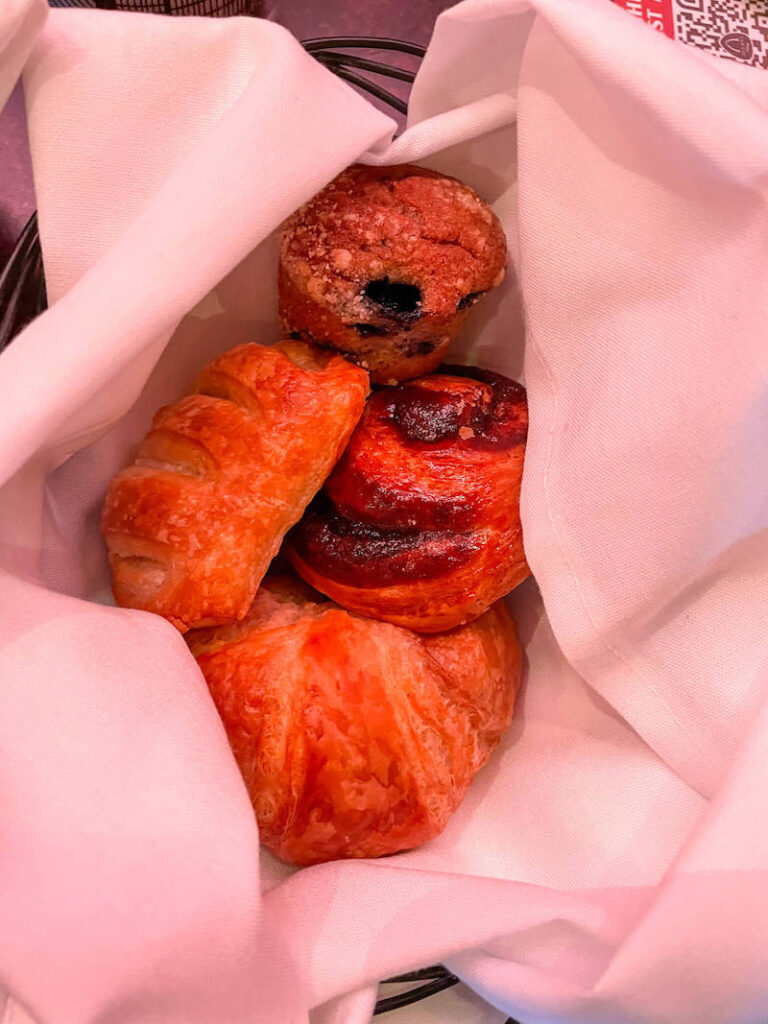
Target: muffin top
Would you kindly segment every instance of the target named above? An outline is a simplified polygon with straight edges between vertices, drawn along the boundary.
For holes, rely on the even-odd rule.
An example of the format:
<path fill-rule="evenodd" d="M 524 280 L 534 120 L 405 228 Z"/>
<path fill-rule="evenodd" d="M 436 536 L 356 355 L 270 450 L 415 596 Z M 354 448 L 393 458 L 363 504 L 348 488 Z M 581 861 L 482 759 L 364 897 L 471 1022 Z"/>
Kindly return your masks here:
<path fill-rule="evenodd" d="M 433 171 L 410 165 L 375 167 L 355 165 L 347 169 L 284 223 L 281 239 L 282 271 L 316 303 L 336 313 L 347 323 L 374 329 L 396 322 L 409 324 L 425 316 L 445 318 L 465 309 L 504 278 L 506 246 L 501 225 L 489 206 L 467 185 Z"/>

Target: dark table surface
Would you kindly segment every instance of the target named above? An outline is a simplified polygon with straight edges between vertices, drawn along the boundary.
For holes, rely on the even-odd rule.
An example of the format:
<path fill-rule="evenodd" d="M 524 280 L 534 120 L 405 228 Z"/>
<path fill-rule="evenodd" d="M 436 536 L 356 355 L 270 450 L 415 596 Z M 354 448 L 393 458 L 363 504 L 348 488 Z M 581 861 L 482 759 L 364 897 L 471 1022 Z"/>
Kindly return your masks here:
<path fill-rule="evenodd" d="M 423 44 L 427 44 L 437 13 L 453 4 L 452 0 L 356 0 L 276 0 L 263 0 L 261 15 L 286 26 L 298 38 L 338 35 L 390 36 Z M 21 87 L 17 86 L 0 115 L 0 269 L 5 264 L 15 241 L 35 206 L 34 192 Z"/>

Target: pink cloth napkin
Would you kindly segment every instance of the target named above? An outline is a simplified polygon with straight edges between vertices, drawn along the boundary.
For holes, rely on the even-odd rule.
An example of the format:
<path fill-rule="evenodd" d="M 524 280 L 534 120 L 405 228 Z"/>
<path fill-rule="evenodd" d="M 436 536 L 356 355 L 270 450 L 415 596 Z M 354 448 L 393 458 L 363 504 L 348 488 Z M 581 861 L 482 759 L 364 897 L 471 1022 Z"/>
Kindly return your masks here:
<path fill-rule="evenodd" d="M 0 358 L 0 865 L 0 986 L 39 1024 L 307 1024 L 360 1024 L 369 1017 L 377 978 L 442 959 L 492 1005 L 530 1024 L 763 1024 L 768 1016 L 768 644 L 768 400 L 766 183 L 768 179 L 768 76 L 686 50 L 603 0 L 469 0 L 442 15 L 413 93 L 408 131 L 392 143 L 393 123 L 313 62 L 286 33 L 267 22 L 182 20 L 97 12 L 52 11 L 24 71 L 50 308 Z M 334 863 L 292 873 L 262 851 L 244 790 L 200 674 L 175 630 L 154 616 L 105 606 L 108 577 L 97 528 L 102 493 L 160 403 L 180 396 L 209 356 L 232 343 L 277 338 L 274 230 L 280 220 L 349 162 L 419 160 L 464 178 L 493 203 L 507 230 L 515 273 L 469 324 L 455 354 L 527 378 L 531 415 L 523 503 L 527 555 L 536 577 L 510 598 L 529 659 L 526 688 L 510 732 L 442 836 L 420 850 L 379 861 Z"/>

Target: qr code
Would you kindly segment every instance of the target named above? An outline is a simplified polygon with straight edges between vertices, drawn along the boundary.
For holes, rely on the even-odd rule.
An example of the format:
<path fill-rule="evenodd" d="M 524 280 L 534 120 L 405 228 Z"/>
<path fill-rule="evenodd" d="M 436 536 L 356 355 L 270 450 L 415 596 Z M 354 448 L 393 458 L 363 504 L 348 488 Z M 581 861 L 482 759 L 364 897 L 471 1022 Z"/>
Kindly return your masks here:
<path fill-rule="evenodd" d="M 722 57 L 735 60 L 756 67 L 768 68 L 768 0 L 673 0 L 675 38 Z"/>

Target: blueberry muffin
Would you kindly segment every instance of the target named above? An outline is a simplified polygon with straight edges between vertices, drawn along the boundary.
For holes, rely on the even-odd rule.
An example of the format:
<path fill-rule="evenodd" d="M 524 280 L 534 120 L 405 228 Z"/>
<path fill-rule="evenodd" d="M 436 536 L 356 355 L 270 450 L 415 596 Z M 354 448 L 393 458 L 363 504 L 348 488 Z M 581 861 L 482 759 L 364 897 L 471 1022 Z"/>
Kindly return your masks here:
<path fill-rule="evenodd" d="M 506 243 L 500 223 L 489 207 L 468 185 L 425 168 L 408 165 L 373 167 L 354 165 L 346 170 L 292 216 L 282 227 L 279 273 L 280 314 L 287 332 L 296 337 L 335 349 L 370 372 L 373 382 L 391 384 L 434 371 L 472 306 L 504 278 Z"/>

